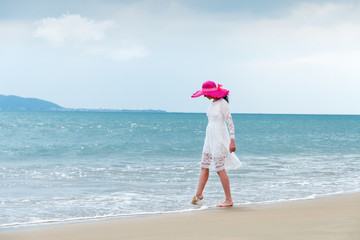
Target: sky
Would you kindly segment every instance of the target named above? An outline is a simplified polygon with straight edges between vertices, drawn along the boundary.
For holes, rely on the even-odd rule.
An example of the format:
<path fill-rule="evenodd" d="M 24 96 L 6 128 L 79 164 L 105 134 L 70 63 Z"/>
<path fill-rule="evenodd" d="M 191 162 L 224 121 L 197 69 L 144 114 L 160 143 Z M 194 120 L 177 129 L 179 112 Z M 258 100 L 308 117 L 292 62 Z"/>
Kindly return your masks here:
<path fill-rule="evenodd" d="M 0 94 L 44 99 L 68 108 L 117 109 L 159 109 L 171 112 L 205 112 L 210 101 L 205 98 L 191 99 L 191 95 L 200 88 L 203 82 L 210 80 L 221 84 L 230 91 L 230 110 L 234 113 L 342 114 L 360 114 L 360 1 L 342 0 L 285 1 L 275 0 L 196 0 L 102 0 L 0 0 Z"/>

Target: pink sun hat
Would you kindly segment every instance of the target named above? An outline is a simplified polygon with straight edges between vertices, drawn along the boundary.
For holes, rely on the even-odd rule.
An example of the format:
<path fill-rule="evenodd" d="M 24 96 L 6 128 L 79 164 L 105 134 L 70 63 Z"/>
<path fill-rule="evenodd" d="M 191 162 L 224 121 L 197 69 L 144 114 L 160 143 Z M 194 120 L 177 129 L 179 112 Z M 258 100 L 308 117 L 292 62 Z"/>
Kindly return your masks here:
<path fill-rule="evenodd" d="M 216 84 L 216 83 L 212 81 L 208 81 L 204 83 L 203 82 L 202 89 L 194 93 L 191 97 L 194 98 L 204 95 L 210 96 L 216 98 L 222 98 L 228 95 L 229 93 L 229 91 L 225 89 L 221 88 L 223 86 L 220 84 Z"/>

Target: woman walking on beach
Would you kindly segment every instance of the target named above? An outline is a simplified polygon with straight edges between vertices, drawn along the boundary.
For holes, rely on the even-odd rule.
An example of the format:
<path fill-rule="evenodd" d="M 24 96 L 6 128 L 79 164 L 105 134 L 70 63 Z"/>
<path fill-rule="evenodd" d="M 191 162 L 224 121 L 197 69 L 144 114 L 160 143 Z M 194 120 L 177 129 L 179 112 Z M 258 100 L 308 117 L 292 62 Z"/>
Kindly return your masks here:
<path fill-rule="evenodd" d="M 235 154 L 236 147 L 235 144 L 235 135 L 234 126 L 228 105 L 228 97 L 229 91 L 220 87 L 222 86 L 211 81 L 207 81 L 202 85 L 202 89 L 193 94 L 192 99 L 203 95 L 210 100 L 212 100 L 207 112 L 208 122 L 206 130 L 206 135 L 202 154 L 200 178 L 197 191 L 191 203 L 195 205 L 199 205 L 203 198 L 202 194 L 209 176 L 209 168 L 214 169 L 217 171 L 223 187 L 226 199 L 216 207 L 229 207 L 233 206 L 233 201 L 231 195 L 229 179 L 225 170 L 236 169 L 240 167 L 241 163 Z M 228 124 L 229 132 L 226 126 L 226 122 Z"/>

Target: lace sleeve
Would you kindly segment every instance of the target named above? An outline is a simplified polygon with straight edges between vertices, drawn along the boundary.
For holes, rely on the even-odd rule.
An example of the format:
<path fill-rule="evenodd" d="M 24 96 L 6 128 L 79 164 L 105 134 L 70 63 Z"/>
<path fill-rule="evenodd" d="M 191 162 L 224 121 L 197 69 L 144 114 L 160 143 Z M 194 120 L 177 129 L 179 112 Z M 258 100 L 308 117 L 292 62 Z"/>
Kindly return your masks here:
<path fill-rule="evenodd" d="M 229 108 L 228 103 L 224 100 L 222 104 L 221 105 L 221 109 L 227 123 L 229 130 L 230 134 L 230 138 L 236 139 L 235 138 L 235 133 L 233 121 L 231 115 Z"/>

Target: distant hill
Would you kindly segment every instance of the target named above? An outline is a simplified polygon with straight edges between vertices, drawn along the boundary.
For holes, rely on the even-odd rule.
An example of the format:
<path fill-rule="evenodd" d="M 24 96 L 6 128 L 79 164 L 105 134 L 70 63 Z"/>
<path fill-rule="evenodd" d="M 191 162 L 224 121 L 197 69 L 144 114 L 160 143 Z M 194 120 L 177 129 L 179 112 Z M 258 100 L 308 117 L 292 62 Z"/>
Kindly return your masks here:
<path fill-rule="evenodd" d="M 65 111 L 72 112 L 70 111 L 77 112 L 132 112 L 155 113 L 164 113 L 167 111 L 161 110 L 154 110 L 150 109 L 144 110 L 130 110 L 124 109 L 126 110 L 108 109 L 77 109 L 65 108 L 51 102 L 35 98 L 25 98 L 17 96 L 11 95 L 7 96 L 3 95 L 0 95 L 0 111 Z"/>
<path fill-rule="evenodd" d="M 25 98 L 12 95 L 6 96 L 4 95 L 0 95 L 0 111 L 58 111 L 65 110 L 65 108 L 51 102 L 35 98 Z"/>

